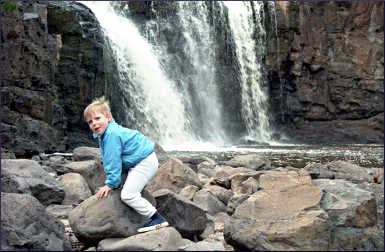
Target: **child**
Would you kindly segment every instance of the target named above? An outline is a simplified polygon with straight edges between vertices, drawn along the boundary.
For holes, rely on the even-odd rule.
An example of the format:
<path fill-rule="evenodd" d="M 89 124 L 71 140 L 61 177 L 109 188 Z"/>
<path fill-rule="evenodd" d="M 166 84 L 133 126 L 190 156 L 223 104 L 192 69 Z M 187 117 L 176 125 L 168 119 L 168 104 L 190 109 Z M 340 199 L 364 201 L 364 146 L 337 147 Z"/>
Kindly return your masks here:
<path fill-rule="evenodd" d="M 151 179 L 158 169 L 158 161 L 154 149 L 154 144 L 138 131 L 129 129 L 121 126 L 113 120 L 108 102 L 103 96 L 93 101 L 84 111 L 84 118 L 93 133 L 94 138 L 98 138 L 105 173 L 107 178 L 104 185 L 97 193 L 98 199 L 107 196 L 108 192 L 119 187 L 121 183 L 121 177 L 122 171 L 128 171 L 127 177 L 121 192 L 121 200 L 140 214 L 150 219 L 138 230 L 139 233 L 149 231 L 168 226 L 168 223 L 146 199 L 141 196 L 141 192 L 147 182 Z"/>

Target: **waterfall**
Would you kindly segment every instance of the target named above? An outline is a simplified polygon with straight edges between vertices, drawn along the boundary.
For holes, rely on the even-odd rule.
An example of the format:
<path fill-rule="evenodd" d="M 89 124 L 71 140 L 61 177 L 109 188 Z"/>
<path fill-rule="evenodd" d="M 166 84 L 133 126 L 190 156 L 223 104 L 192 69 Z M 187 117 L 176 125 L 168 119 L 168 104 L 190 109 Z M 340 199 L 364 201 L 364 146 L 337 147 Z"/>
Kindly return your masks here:
<path fill-rule="evenodd" d="M 176 92 L 175 83 L 166 77 L 160 64 L 158 59 L 151 46 L 141 35 L 133 23 L 128 19 L 117 15 L 113 10 L 108 1 L 88 1 L 83 3 L 89 7 L 95 14 L 105 34 L 112 46 L 117 59 L 120 82 L 123 91 L 122 95 L 130 96 L 131 100 L 135 105 L 137 113 L 127 108 L 127 120 L 135 121 L 137 125 L 137 129 L 159 142 L 166 145 L 172 143 L 181 143 L 191 141 L 193 135 L 189 130 L 189 120 L 185 119 L 184 108 L 181 95 Z M 156 135 L 153 134 L 154 129 L 158 129 Z"/>
<path fill-rule="evenodd" d="M 174 16 L 176 20 L 171 24 L 164 21 L 165 17 L 155 15 L 155 22 L 148 22 L 143 33 L 147 40 L 152 42 L 157 49 L 157 53 L 160 57 L 169 77 L 173 79 L 177 80 L 179 84 L 178 90 L 183 96 L 183 100 L 185 107 L 185 114 L 191 121 L 191 126 L 196 133 L 197 140 L 214 143 L 217 145 L 224 145 L 227 141 L 226 134 L 222 126 L 223 122 L 221 113 L 222 109 L 222 103 L 218 91 L 218 85 L 215 76 L 216 71 L 214 34 L 209 24 L 209 14 L 205 1 L 176 1 Z M 184 62 L 177 62 L 174 56 L 169 54 L 170 48 L 170 41 L 164 42 L 159 36 L 162 29 L 171 25 L 173 26 L 175 36 L 178 37 L 179 45 L 171 45 L 173 51 L 176 47 Z M 185 65 L 189 68 L 183 66 L 175 67 L 175 65 Z"/>
<path fill-rule="evenodd" d="M 263 8 L 263 2 L 235 1 L 222 1 L 227 8 L 231 30 L 234 39 L 240 74 L 241 83 L 242 109 L 243 118 L 245 120 L 249 138 L 256 141 L 271 142 L 271 133 L 267 112 L 268 100 L 267 92 L 263 90 L 262 62 L 265 52 L 265 39 L 266 35 L 261 19 Z M 253 19 L 253 12 L 255 12 L 255 22 Z"/>
<path fill-rule="evenodd" d="M 208 12 L 205 1 L 192 2 L 188 1 L 178 1 L 179 9 L 178 15 L 180 20 L 183 33 L 187 43 L 184 49 L 185 53 L 190 59 L 195 72 L 192 76 L 192 84 L 196 94 L 195 99 L 200 102 L 197 108 L 198 112 L 206 123 L 203 125 L 203 129 L 210 141 L 223 145 L 226 141 L 226 135 L 223 129 L 222 124 L 221 112 L 222 108 L 215 78 L 216 66 L 215 57 L 213 31 L 209 28 Z"/>
<path fill-rule="evenodd" d="M 172 12 L 166 13 L 170 10 L 153 7 L 162 3 L 149 2 L 145 7 L 151 18 L 135 20 L 130 12 L 129 4 L 124 2 L 102 1 L 83 1 L 94 13 L 102 28 L 106 42 L 113 51 L 118 71 L 119 93 L 125 99 L 119 99 L 119 104 L 124 112 L 122 120 L 148 136 L 166 149 L 179 148 L 208 145 L 220 146 L 234 144 L 229 141 L 229 135 L 241 136 L 241 132 L 233 132 L 231 127 L 225 128 L 226 120 L 242 125 L 239 129 L 247 129 L 246 135 L 257 142 L 272 143 L 268 115 L 267 93 L 263 86 L 264 81 L 262 71 L 263 58 L 265 53 L 265 31 L 262 24 L 263 2 L 234 2 L 224 1 L 213 4 L 203 1 L 177 1 L 167 4 L 167 8 L 172 8 Z M 227 13 L 230 31 L 225 34 L 231 34 L 232 38 L 225 37 L 224 45 L 229 47 L 229 40 L 234 42 L 234 52 L 224 56 L 218 46 L 215 22 L 221 22 Z M 232 63 L 221 69 L 237 69 L 229 73 L 220 71 L 218 59 Z M 228 95 L 226 101 L 222 96 L 227 89 L 242 97 L 235 99 Z M 234 76 L 238 75 L 226 83 L 229 87 L 218 81 L 218 74 L 224 81 L 223 76 Z M 230 109 L 223 118 L 225 107 Z M 226 57 L 230 57 L 235 60 L 226 61 Z M 231 112 L 241 116 L 232 117 Z M 219 6 L 221 11 L 212 11 Z"/>

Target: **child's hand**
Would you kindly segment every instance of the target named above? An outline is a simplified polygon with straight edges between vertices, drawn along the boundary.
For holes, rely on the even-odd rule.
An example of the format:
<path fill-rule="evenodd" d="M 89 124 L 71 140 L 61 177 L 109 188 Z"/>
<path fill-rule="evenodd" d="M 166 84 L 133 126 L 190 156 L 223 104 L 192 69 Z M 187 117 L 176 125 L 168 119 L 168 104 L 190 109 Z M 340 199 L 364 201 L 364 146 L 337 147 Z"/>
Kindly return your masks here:
<path fill-rule="evenodd" d="M 99 198 L 103 198 L 101 197 L 107 196 L 108 192 L 112 190 L 113 190 L 113 189 L 106 185 L 101 188 L 99 190 L 97 194 L 98 199 Z"/>

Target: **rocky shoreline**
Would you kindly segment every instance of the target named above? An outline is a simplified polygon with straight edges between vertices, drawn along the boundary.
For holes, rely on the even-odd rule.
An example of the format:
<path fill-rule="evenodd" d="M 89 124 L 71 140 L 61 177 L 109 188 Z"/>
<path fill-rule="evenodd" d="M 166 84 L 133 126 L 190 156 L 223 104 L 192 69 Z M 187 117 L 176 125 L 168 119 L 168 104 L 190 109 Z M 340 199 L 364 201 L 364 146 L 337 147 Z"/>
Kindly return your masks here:
<path fill-rule="evenodd" d="M 302 169 L 291 167 L 272 167 L 271 162 L 256 154 L 239 155 L 225 161 L 217 161 L 205 156 L 192 156 L 169 157 L 159 146 L 156 151 L 160 161 L 159 171 L 142 192 L 144 196 L 157 205 L 159 212 L 167 218 L 171 226 L 147 233 L 137 234 L 136 229 L 144 222 L 143 218 L 120 201 L 119 189 L 113 190 L 108 198 L 98 199 L 94 195 L 105 179 L 98 148 L 88 147 L 78 147 L 71 153 L 39 154 L 30 159 L 16 159 L 2 152 L 1 170 L 2 188 L 1 202 L 2 220 L 2 250 L 85 250 L 89 251 L 112 250 L 178 250 L 182 251 L 203 250 L 231 251 L 236 250 L 361 250 L 384 251 L 384 192 L 383 169 L 369 172 L 359 166 L 343 161 L 335 161 L 324 164 L 310 162 Z"/>

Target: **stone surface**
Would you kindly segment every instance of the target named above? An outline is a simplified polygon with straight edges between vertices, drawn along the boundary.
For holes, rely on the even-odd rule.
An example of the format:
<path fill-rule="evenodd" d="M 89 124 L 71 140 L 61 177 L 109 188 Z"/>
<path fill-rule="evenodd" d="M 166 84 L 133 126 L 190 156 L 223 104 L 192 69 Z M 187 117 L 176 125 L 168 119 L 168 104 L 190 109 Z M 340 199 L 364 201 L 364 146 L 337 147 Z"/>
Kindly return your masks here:
<path fill-rule="evenodd" d="M 183 237 L 193 239 L 194 236 L 198 236 L 205 230 L 208 220 L 205 211 L 196 204 L 195 203 L 180 196 L 168 189 L 160 189 L 162 190 L 155 191 L 153 195 L 157 203 L 157 210 L 164 216 L 171 226 L 173 226 Z"/>
<path fill-rule="evenodd" d="M 102 161 L 100 150 L 99 148 L 85 146 L 81 146 L 76 148 L 73 150 L 73 160 L 76 161 L 85 161 L 94 160 L 100 162 Z"/>
<path fill-rule="evenodd" d="M 328 213 L 329 219 L 334 225 L 341 227 L 363 228 L 368 227 L 375 226 L 377 221 L 377 208 L 376 199 L 373 193 L 362 189 L 350 182 L 340 179 L 333 180 L 317 179 L 312 181 L 314 185 L 322 189 L 324 193 L 321 203 L 321 207 Z"/>
<path fill-rule="evenodd" d="M 65 192 L 65 197 L 62 203 L 63 205 L 67 205 L 78 204 L 90 197 L 92 194 L 87 182 L 83 177 L 83 176 L 77 173 L 68 173 L 63 175 L 62 175 L 59 180 Z"/>
<path fill-rule="evenodd" d="M 276 23 L 273 13 L 266 21 L 268 43 L 267 50 L 266 65 L 270 88 L 270 103 L 273 111 L 276 127 L 288 132 L 289 137 L 301 142 L 312 143 L 382 143 L 384 130 L 384 89 L 383 85 L 384 73 L 384 35 L 383 31 L 384 23 L 384 2 L 288 2 L 282 1 L 276 3 Z"/>
<path fill-rule="evenodd" d="M 45 208 L 46 212 L 59 219 L 68 219 L 69 212 L 73 209 L 73 206 L 71 205 L 62 205 L 52 204 L 48 206 Z"/>
<path fill-rule="evenodd" d="M 69 239 L 65 234 L 64 226 L 60 221 L 60 220 L 46 213 L 43 205 L 34 197 L 26 194 L 8 193 L 1 192 L 1 250 L 8 251 L 20 250 L 57 251 L 66 251 L 71 250 L 71 244 Z"/>
<path fill-rule="evenodd" d="M 87 182 L 90 189 L 93 194 L 97 192 L 100 187 L 104 186 L 104 183 L 106 179 L 106 176 L 103 168 L 100 162 L 98 162 L 94 160 L 90 160 L 88 161 L 81 161 L 71 162 L 65 165 L 66 169 L 67 169 L 72 173 L 78 173 L 83 176 L 83 177 Z"/>
<path fill-rule="evenodd" d="M 33 196 L 39 200 L 44 205 L 57 204 L 61 204 L 65 196 L 65 193 L 62 185 L 43 169 L 36 161 L 24 159 L 1 159 L 1 192 L 29 194 Z"/>
<path fill-rule="evenodd" d="M 268 160 L 266 160 L 255 154 L 248 154 L 246 155 L 242 155 L 236 156 L 231 159 L 230 160 L 221 162 L 221 164 L 230 166 L 235 167 L 243 167 L 254 170 L 258 171 L 259 170 L 267 170 L 271 169 L 271 162 Z"/>
<path fill-rule="evenodd" d="M 206 189 L 201 189 L 200 191 L 196 192 L 193 198 L 193 202 L 209 214 L 214 215 L 219 212 L 224 212 L 226 211 L 226 207 L 224 203 L 218 199 L 215 195 L 208 190 Z"/>
<path fill-rule="evenodd" d="M 137 229 L 146 221 L 146 218 L 137 213 L 137 212 L 123 203 L 120 198 L 121 189 L 117 189 L 109 192 L 107 197 L 99 199 L 94 195 L 84 201 L 70 212 L 69 217 L 69 222 L 72 229 L 79 241 L 89 245 L 95 245 L 100 241 L 107 238 L 122 237 L 126 237 L 134 235 L 137 233 Z M 153 197 L 146 192 L 142 192 L 143 197 L 150 201 L 155 206 L 155 201 Z"/>
<path fill-rule="evenodd" d="M 373 177 L 370 175 L 361 167 L 348 162 L 342 161 L 335 161 L 324 164 L 316 163 L 311 163 L 305 166 L 304 169 L 306 171 L 311 175 L 312 179 L 323 179 L 321 178 L 330 179 L 344 179 L 355 183 L 370 182 L 374 182 Z"/>
<path fill-rule="evenodd" d="M 2 56 L 1 60 L 2 64 L 2 145 L 13 151 L 16 156 L 31 156 L 40 152 L 52 151 L 64 151 L 75 147 L 82 142 L 92 145 L 96 143 L 86 136 L 87 126 L 82 120 L 82 109 L 90 102 L 93 97 L 102 93 L 104 82 L 103 58 L 101 44 L 101 33 L 96 20 L 91 13 L 79 3 L 18 2 L 18 7 L 13 11 L 4 11 L 1 7 L 1 15 L 2 41 L 1 46 Z"/>
<path fill-rule="evenodd" d="M 304 250 L 316 247 L 321 250 L 326 250 L 328 247 L 328 238 L 330 235 L 330 228 L 326 219 L 326 213 L 319 206 L 322 196 L 322 191 L 311 184 L 311 180 L 309 175 L 293 172 L 282 172 L 270 171 L 259 177 L 259 183 L 263 189 L 251 195 L 236 208 L 229 222 L 225 223 L 224 234 L 226 241 L 237 249 L 266 250 L 289 250 L 294 248 Z"/>
<path fill-rule="evenodd" d="M 177 251 L 179 246 L 183 246 L 188 242 L 184 240 L 176 230 L 175 228 L 171 227 L 166 227 L 161 229 L 150 232 L 135 235 L 125 238 L 113 238 L 105 239 L 100 242 L 97 247 L 97 251 L 162 251 Z"/>
<path fill-rule="evenodd" d="M 145 188 L 150 192 L 153 192 L 160 189 L 169 189 L 177 193 L 181 190 L 188 185 L 194 185 L 200 188 L 203 187 L 197 175 L 191 168 L 184 164 L 179 160 L 175 158 L 170 158 L 159 167 L 157 172 L 153 178 L 149 181 Z"/>

